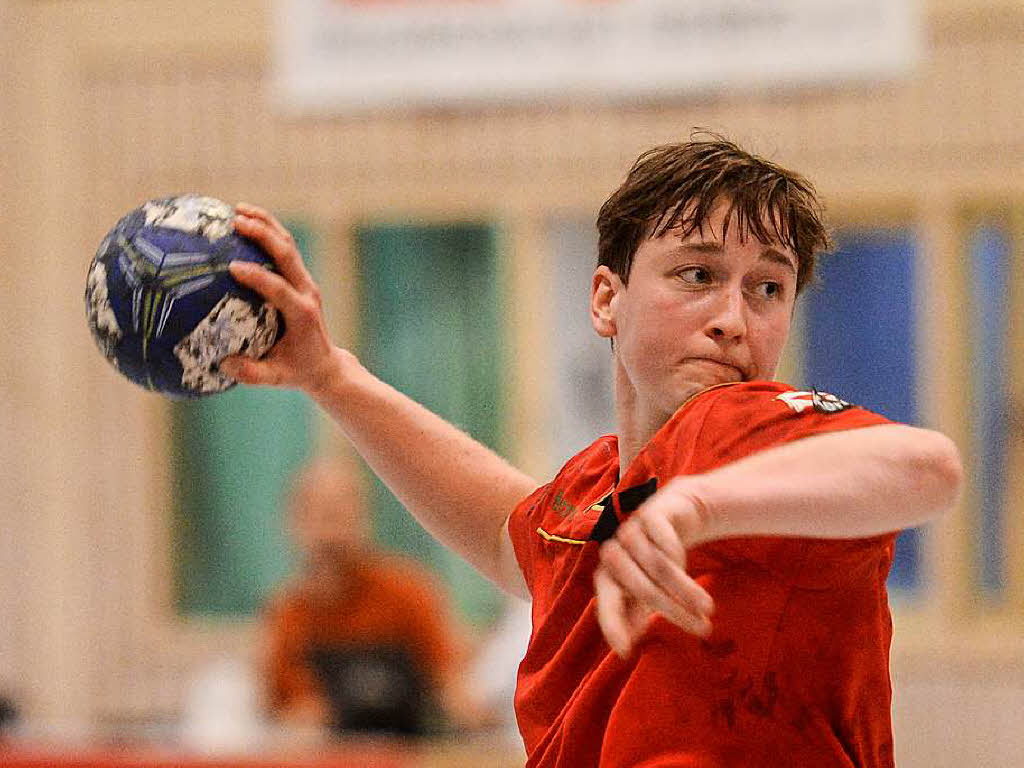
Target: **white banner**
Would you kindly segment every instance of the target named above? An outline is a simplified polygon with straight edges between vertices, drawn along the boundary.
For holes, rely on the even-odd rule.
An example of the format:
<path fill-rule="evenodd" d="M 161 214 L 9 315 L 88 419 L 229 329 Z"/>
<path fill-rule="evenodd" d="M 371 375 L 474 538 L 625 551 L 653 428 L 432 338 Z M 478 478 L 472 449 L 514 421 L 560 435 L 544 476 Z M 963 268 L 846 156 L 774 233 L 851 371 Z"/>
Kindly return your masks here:
<path fill-rule="evenodd" d="M 275 0 L 273 86 L 276 103 L 289 111 L 326 112 L 394 105 L 452 104 L 515 100 L 549 100 L 564 97 L 628 98 L 672 95 L 728 87 L 775 86 L 886 78 L 908 73 L 921 54 L 920 14 L 915 0 L 527 0 Z"/>

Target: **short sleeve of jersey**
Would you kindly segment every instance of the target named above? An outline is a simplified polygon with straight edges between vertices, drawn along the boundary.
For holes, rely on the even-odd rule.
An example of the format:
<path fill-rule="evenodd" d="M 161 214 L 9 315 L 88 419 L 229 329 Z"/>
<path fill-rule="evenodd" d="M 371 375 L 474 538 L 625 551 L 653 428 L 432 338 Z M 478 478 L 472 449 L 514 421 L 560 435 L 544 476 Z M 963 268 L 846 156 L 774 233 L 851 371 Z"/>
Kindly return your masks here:
<path fill-rule="evenodd" d="M 554 560 L 548 539 L 570 543 L 569 550 L 577 551 L 588 537 L 598 513 L 587 506 L 602 499 L 614 486 L 618 471 L 617 442 L 613 435 L 601 436 L 589 446 L 568 460 L 551 482 L 538 488 L 514 507 L 509 520 L 509 533 L 517 561 L 535 603 L 537 594 L 546 590 L 561 565 L 567 564 L 572 558 L 566 550 Z"/>
<path fill-rule="evenodd" d="M 532 550 L 530 543 L 533 526 L 531 522 L 533 512 L 549 492 L 551 483 L 541 486 L 517 504 L 509 519 L 509 534 L 518 564 L 530 593 L 534 593 Z"/>
<path fill-rule="evenodd" d="M 761 451 L 797 440 L 822 434 L 892 423 L 885 417 L 846 402 L 832 395 L 815 391 L 800 392 L 778 383 L 751 383 L 707 393 L 699 405 L 702 412 L 691 415 L 702 420 L 696 433 L 689 435 L 690 446 L 677 445 L 675 453 L 683 464 L 675 469 L 679 473 L 703 473 Z M 831 588 L 875 568 L 888 567 L 895 533 L 861 539 L 815 539 L 782 537 L 719 541 L 717 545 L 805 588 Z M 807 466 L 806 471 L 813 474 L 814 466 Z M 827 463 L 829 456 L 822 456 L 820 460 Z"/>
<path fill-rule="evenodd" d="M 825 393 L 796 391 L 780 384 L 766 383 L 723 388 L 705 395 L 703 420 L 691 451 L 680 452 L 690 463 L 689 472 L 704 472 L 765 449 L 814 435 L 892 423 L 884 417 Z"/>

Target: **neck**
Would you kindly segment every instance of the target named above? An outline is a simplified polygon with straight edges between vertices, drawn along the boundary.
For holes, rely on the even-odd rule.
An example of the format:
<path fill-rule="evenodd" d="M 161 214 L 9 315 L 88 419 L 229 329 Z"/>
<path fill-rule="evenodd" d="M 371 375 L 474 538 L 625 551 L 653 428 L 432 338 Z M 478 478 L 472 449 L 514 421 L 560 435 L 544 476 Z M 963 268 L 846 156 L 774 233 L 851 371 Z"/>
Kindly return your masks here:
<path fill-rule="evenodd" d="M 615 403 L 619 457 L 619 477 L 624 475 L 629 464 L 643 448 L 666 421 L 668 416 L 654 415 L 638 396 L 635 388 L 620 363 L 616 360 L 614 381 L 615 389 Z"/>
<path fill-rule="evenodd" d="M 702 390 L 695 386 L 683 399 L 669 410 L 659 409 L 655 403 L 647 402 L 640 397 L 621 364 L 616 358 L 614 379 L 615 393 L 615 406 L 619 455 L 619 477 L 623 477 L 630 463 L 668 421 L 679 407 L 691 397 Z"/>
<path fill-rule="evenodd" d="M 308 564 L 306 576 L 308 585 L 314 593 L 323 596 L 335 596 L 345 593 L 351 586 L 354 581 L 355 564 L 350 557 L 342 559 L 320 559 Z"/>

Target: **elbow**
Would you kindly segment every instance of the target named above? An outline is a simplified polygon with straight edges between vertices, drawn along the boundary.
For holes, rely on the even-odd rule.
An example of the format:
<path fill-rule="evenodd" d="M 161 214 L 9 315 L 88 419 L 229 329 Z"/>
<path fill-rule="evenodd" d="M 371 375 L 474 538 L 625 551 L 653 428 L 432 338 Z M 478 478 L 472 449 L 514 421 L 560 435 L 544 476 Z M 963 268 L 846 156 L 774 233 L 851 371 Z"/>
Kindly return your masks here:
<path fill-rule="evenodd" d="M 933 487 L 935 491 L 935 516 L 939 517 L 953 509 L 959 500 L 963 488 L 964 472 L 959 450 L 951 439 L 940 433 L 932 432 L 927 459 L 928 473 L 933 479 Z"/>

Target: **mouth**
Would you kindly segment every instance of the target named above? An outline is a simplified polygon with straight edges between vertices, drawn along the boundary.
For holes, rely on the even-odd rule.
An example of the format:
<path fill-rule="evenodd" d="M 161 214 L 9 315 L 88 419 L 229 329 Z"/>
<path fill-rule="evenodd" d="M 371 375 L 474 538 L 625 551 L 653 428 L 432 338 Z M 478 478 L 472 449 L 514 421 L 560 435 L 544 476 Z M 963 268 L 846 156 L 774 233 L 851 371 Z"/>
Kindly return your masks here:
<path fill-rule="evenodd" d="M 686 362 L 694 362 L 707 364 L 714 367 L 728 371 L 737 376 L 739 381 L 748 381 L 748 375 L 745 370 L 736 364 L 713 358 L 703 357 L 695 357 L 693 358 L 688 358 Z"/>

